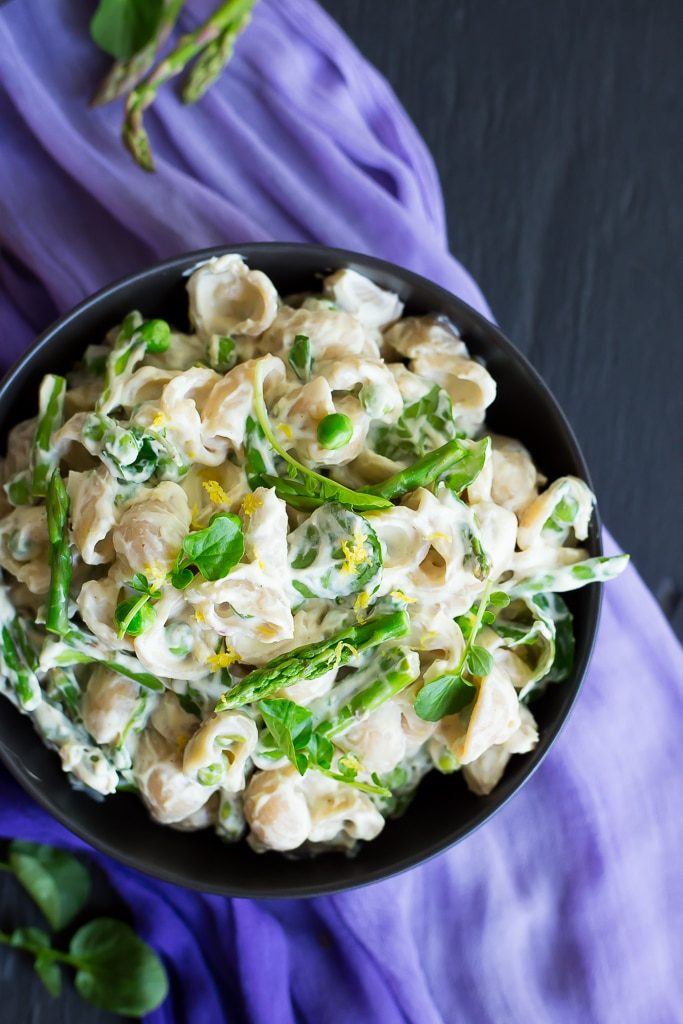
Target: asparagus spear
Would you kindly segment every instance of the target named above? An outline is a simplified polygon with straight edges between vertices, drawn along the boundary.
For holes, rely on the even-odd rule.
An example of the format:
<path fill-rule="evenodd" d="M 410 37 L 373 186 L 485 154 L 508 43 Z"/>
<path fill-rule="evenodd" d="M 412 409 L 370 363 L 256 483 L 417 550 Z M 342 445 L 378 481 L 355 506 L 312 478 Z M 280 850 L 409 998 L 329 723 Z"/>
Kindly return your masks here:
<path fill-rule="evenodd" d="M 394 500 L 419 487 L 428 486 L 460 462 L 470 457 L 471 453 L 458 439 L 453 439 L 419 459 L 409 467 L 377 484 L 365 486 L 363 492 L 390 500 Z"/>
<path fill-rule="evenodd" d="M 405 635 L 409 628 L 409 618 L 403 610 L 386 615 L 370 618 L 363 623 L 346 628 L 325 640 L 298 648 L 276 658 L 263 667 L 252 672 L 221 696 L 216 708 L 218 712 L 260 700 L 277 690 L 300 681 L 316 678 L 335 667 L 346 664 L 351 658 L 386 641 Z"/>
<path fill-rule="evenodd" d="M 418 677 L 420 670 L 418 653 L 399 647 L 391 647 L 382 653 L 374 669 L 377 678 L 368 686 L 362 689 L 343 705 L 333 719 L 321 722 L 316 731 L 328 738 L 332 738 L 345 730 L 360 718 L 373 712 L 388 700 L 411 684 Z"/>
<path fill-rule="evenodd" d="M 175 47 L 143 80 L 130 94 L 127 101 L 122 136 L 124 144 L 138 164 L 146 171 L 154 171 L 154 163 L 148 137 L 143 124 L 144 111 L 153 103 L 159 88 L 166 82 L 180 73 L 190 61 L 221 35 L 224 30 L 243 17 L 251 8 L 256 0 L 226 0 L 195 30 L 182 36 Z"/>
<path fill-rule="evenodd" d="M 43 497 L 47 494 L 48 482 L 57 464 L 57 457 L 50 449 L 53 432 L 62 424 L 64 397 L 66 386 L 66 378 L 48 373 L 43 379 L 39 393 L 39 417 L 32 452 L 32 492 L 35 497 Z"/>
<path fill-rule="evenodd" d="M 251 19 L 251 14 L 249 8 L 241 15 L 223 29 L 219 36 L 207 45 L 189 72 L 184 85 L 182 95 L 183 102 L 187 104 L 197 102 L 214 83 L 224 69 L 233 54 L 235 42 L 238 36 L 248 25 Z"/>
<path fill-rule="evenodd" d="M 126 60 L 117 60 L 102 81 L 90 102 L 92 107 L 109 103 L 133 89 L 152 66 L 156 57 L 171 33 L 184 4 L 184 0 L 165 0 L 164 8 L 156 31 L 150 41 L 136 53 Z"/>
<path fill-rule="evenodd" d="M 72 565 L 71 553 L 68 536 L 68 524 L 69 498 L 60 473 L 56 470 L 50 479 L 47 492 L 46 505 L 48 534 L 51 547 L 50 561 L 51 577 L 46 619 L 46 630 L 63 636 L 70 628 L 68 612 Z"/>
<path fill-rule="evenodd" d="M 18 617 L 9 626 L 4 624 L 1 631 L 2 651 L 3 659 L 9 680 L 14 689 L 19 704 L 24 711 L 31 711 L 41 702 L 42 696 L 39 682 L 31 665 L 26 665 L 23 658 L 24 638 L 28 647 L 28 638 L 25 637 L 23 624 Z M 32 664 L 34 657 L 30 655 Z"/>

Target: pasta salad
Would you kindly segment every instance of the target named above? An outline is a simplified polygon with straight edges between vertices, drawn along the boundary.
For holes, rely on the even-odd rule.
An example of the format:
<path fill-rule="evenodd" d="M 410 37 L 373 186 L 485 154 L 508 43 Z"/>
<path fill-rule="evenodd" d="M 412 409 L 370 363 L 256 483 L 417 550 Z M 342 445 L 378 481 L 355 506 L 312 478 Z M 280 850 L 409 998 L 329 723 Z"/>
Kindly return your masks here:
<path fill-rule="evenodd" d="M 618 575 L 628 557 L 590 558 L 584 547 L 595 498 L 584 482 L 570 475 L 548 483 L 521 442 L 486 431 L 485 412 L 496 396 L 496 383 L 446 318 L 405 315 L 400 299 L 349 268 L 324 277 L 320 293 L 280 297 L 270 279 L 232 253 L 196 266 L 188 280 L 190 334 L 133 311 L 65 377 L 48 374 L 40 387 L 37 416 L 13 428 L 0 472 L 0 688 L 57 754 L 74 784 L 101 798 L 125 789 L 137 792 L 155 821 L 183 830 L 212 828 L 227 842 L 245 837 L 254 849 L 312 853 L 328 848 L 351 850 L 380 833 L 387 818 L 402 812 L 426 772 L 461 772 L 470 791 L 485 796 L 498 784 L 511 757 L 532 750 L 538 739 L 533 699 L 571 674 L 574 644 L 572 617 L 561 593 Z"/>

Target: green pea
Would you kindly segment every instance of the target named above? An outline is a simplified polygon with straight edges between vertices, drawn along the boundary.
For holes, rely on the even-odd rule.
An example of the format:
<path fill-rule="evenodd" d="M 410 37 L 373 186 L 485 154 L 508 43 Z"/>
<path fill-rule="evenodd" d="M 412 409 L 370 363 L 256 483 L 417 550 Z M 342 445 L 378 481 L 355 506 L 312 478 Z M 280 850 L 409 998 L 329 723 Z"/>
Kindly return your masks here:
<path fill-rule="evenodd" d="M 146 344 L 147 351 L 151 353 L 163 353 L 168 349 L 170 344 L 171 330 L 169 325 L 166 321 L 159 319 L 153 319 L 145 322 L 140 329 L 139 333 L 141 338 Z"/>
<path fill-rule="evenodd" d="M 197 780 L 199 784 L 206 786 L 214 786 L 219 784 L 222 779 L 224 767 L 221 763 L 214 763 L 199 770 L 197 774 Z"/>
<path fill-rule="evenodd" d="M 115 610 L 114 618 L 117 626 L 130 636 L 137 637 L 147 630 L 153 623 L 156 618 L 156 611 L 150 603 L 142 603 L 145 598 L 131 598 L 120 603 Z M 130 618 L 131 612 L 135 612 Z"/>
<path fill-rule="evenodd" d="M 336 450 L 348 444 L 353 434 L 353 425 L 348 416 L 338 413 L 326 415 L 319 423 L 317 429 L 317 438 L 322 447 L 329 450 Z"/>

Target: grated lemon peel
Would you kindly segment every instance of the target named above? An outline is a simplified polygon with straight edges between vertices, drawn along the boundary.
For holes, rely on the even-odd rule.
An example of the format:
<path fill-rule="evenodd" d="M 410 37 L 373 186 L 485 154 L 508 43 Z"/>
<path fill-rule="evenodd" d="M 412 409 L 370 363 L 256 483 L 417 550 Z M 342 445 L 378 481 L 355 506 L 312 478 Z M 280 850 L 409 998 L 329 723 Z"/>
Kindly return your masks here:
<path fill-rule="evenodd" d="M 202 487 L 206 492 L 211 502 L 217 505 L 230 505 L 230 500 L 226 492 L 218 481 L 214 479 L 210 479 L 202 482 Z"/>

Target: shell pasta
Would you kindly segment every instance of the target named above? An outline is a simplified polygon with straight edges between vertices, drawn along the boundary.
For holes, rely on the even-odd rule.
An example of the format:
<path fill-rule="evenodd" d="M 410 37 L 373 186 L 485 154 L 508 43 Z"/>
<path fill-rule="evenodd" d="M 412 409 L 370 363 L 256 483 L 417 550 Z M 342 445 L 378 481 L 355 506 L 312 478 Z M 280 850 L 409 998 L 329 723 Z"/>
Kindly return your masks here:
<path fill-rule="evenodd" d="M 327 849 L 355 850 L 404 810 L 427 772 L 460 773 L 470 791 L 484 797 L 497 785 L 512 757 L 531 751 L 539 739 L 533 700 L 572 673 L 573 619 L 561 593 L 618 576 L 627 558 L 591 558 L 585 547 L 595 498 L 582 480 L 568 476 L 548 482 L 518 439 L 488 432 L 485 417 L 497 384 L 448 319 L 404 314 L 401 298 L 348 268 L 323 278 L 320 292 L 282 296 L 266 275 L 231 253 L 197 266 L 187 281 L 190 333 L 132 311 L 66 375 L 49 374 L 40 385 L 36 416 L 12 429 L 0 468 L 0 689 L 58 755 L 73 784 L 100 799 L 122 791 L 135 791 L 158 823 L 185 830 L 212 828 L 226 843 L 245 839 L 253 848 L 306 856 Z"/>

